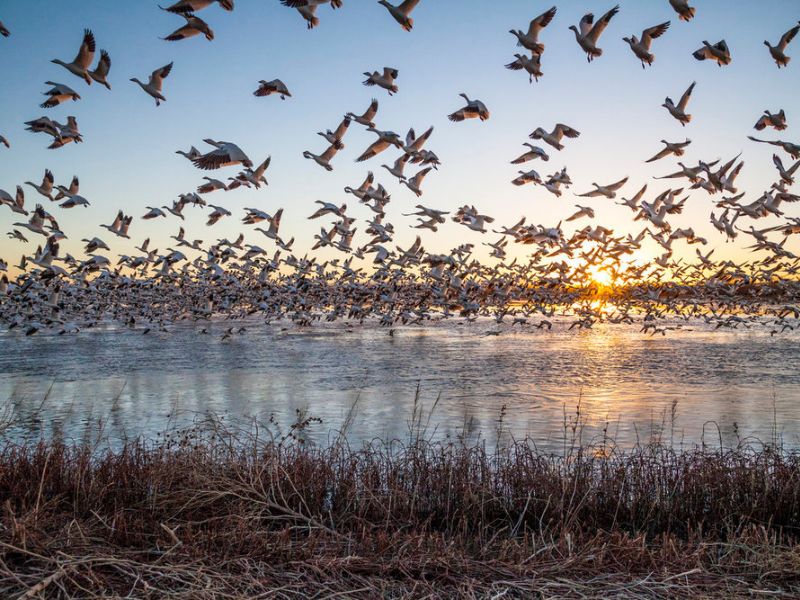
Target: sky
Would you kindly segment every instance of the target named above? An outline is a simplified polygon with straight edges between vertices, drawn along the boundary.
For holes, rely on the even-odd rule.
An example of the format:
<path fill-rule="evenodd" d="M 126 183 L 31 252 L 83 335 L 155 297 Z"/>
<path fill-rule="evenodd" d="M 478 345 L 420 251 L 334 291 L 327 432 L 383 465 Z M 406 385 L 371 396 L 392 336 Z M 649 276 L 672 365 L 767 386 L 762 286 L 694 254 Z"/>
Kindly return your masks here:
<path fill-rule="evenodd" d="M 512 224 L 525 214 L 529 222 L 552 226 L 575 211 L 575 203 L 595 207 L 597 219 L 576 221 L 575 228 L 599 223 L 625 234 L 642 230 L 630 211 L 604 198 L 576 198 L 594 183 L 606 184 L 630 176 L 620 195 L 628 197 L 648 182 L 651 198 L 670 184 L 651 179 L 677 170 L 672 157 L 649 165 L 642 162 L 663 148 L 659 141 L 692 139 L 685 161 L 728 159 L 741 152 L 745 167 L 736 183 L 752 202 L 778 177 L 770 159 L 775 148 L 746 140 L 762 111 L 786 109 L 790 129 L 779 134 L 767 129 L 760 137 L 800 142 L 792 127 L 800 115 L 800 39 L 787 49 L 797 57 L 787 69 L 777 69 L 762 40 L 774 42 L 800 18 L 798 0 L 738 1 L 696 0 L 697 17 L 689 23 L 679 21 L 667 0 L 626 0 L 599 41 L 605 54 L 589 64 L 568 28 L 590 10 L 599 16 L 614 4 L 592 0 L 557 2 L 558 14 L 540 38 L 546 44 L 541 81 L 529 85 L 527 74 L 503 68 L 520 50 L 508 29 L 526 29 L 530 20 L 553 4 L 530 0 L 422 0 L 414 12 L 414 31 L 407 34 L 375 0 L 345 0 L 343 9 L 319 8 L 320 25 L 310 32 L 297 12 L 273 0 L 238 0 L 231 14 L 214 5 L 198 14 L 216 31 L 213 43 L 200 36 L 175 43 L 160 40 L 182 24 L 183 18 L 160 10 L 155 1 L 111 2 L 104 0 L 0 1 L 0 19 L 12 32 L 0 41 L 0 77 L 5 87 L 0 99 L 0 132 L 10 140 L 12 149 L 0 148 L 0 187 L 11 193 L 26 180 L 38 183 L 47 167 L 64 186 L 76 174 L 91 208 L 59 209 L 26 185 L 26 207 L 43 200 L 68 236 L 61 249 L 78 255 L 81 238 L 99 236 L 112 246 L 112 254 L 129 253 L 147 236 L 161 250 L 183 224 L 190 239 L 214 240 L 247 232 L 247 240 L 271 251 L 275 244 L 240 222 L 244 207 L 257 207 L 271 214 L 284 207 L 281 237 L 296 237 L 295 253 L 302 255 L 329 218 L 308 221 L 316 200 L 348 204 L 348 214 L 358 218 L 355 244 L 365 244 L 364 220 L 373 214 L 342 188 L 359 186 L 370 169 L 392 194 L 386 218 L 396 226 L 395 242 L 405 248 L 417 234 L 414 218 L 400 216 L 418 204 L 449 211 L 467 203 L 496 218 L 495 226 Z M 444 164 L 425 179 L 419 200 L 379 165 L 393 163 L 399 152 L 391 150 L 364 164 L 353 160 L 376 138 L 353 123 L 330 173 L 300 156 L 305 149 L 320 154 L 328 145 L 316 132 L 336 128 L 345 112 L 363 113 L 374 96 L 381 102 L 376 126 L 402 133 L 436 127 L 427 147 L 436 152 Z M 174 151 L 194 145 L 205 151 L 204 138 L 234 141 L 257 163 L 271 155 L 267 189 L 209 193 L 205 199 L 234 213 L 211 228 L 204 224 L 210 209 L 187 207 L 185 224 L 175 218 L 141 221 L 147 206 L 161 206 L 196 188 L 205 174 L 222 179 L 236 175 L 237 166 L 210 173 L 199 171 Z M 549 130 L 559 121 L 582 132 L 560 152 L 544 145 L 552 160 L 526 164 L 544 177 L 566 166 L 575 185 L 559 199 L 540 187 L 510 185 L 519 168 L 508 163 L 523 152 L 529 134 L 539 125 Z M 96 84 L 89 86 L 49 60 L 73 60 L 86 27 L 92 29 L 100 47 L 111 53 L 111 92 Z M 693 193 L 683 214 L 670 219 L 674 227 L 692 227 L 716 249 L 715 258 L 744 258 L 748 236 L 728 245 L 708 222 L 715 198 L 701 190 Z M 23 122 L 45 115 L 64 122 L 69 114 L 77 117 L 85 142 L 48 151 L 49 137 L 24 131 Z M 425 249 L 440 253 L 461 243 L 495 242 L 497 234 L 480 235 L 450 221 L 435 234 L 422 229 Z M 654 42 L 655 64 L 644 70 L 622 38 L 669 19 L 673 23 L 665 35 Z M 485 102 L 493 114 L 488 122 L 449 123 L 447 115 L 463 106 L 460 91 Z M 146 79 L 153 70 L 174 60 L 174 67 L 163 88 L 168 101 L 159 107 L 130 78 Z M 730 67 L 696 61 L 691 55 L 705 39 L 713 43 L 725 38 L 734 56 Z M 667 95 L 676 100 L 693 80 L 698 82 L 689 107 L 693 120 L 685 129 L 660 106 Z M 47 81 L 66 83 L 83 97 L 53 109 L 39 109 Z M 386 66 L 399 69 L 398 95 L 363 86 L 364 73 Z M 31 233 L 29 244 L 0 239 L 0 256 L 16 265 L 22 252 L 31 253 L 44 239 Z M 134 216 L 130 241 L 115 239 L 98 225 L 112 222 L 118 209 Z M 253 97 L 259 80 L 283 79 L 294 96 L 286 100 Z M 0 226 L 7 232 L 18 216 L 1 207 Z M 695 248 L 679 243 L 675 256 L 693 256 Z M 509 254 L 524 257 L 532 248 L 509 245 Z M 760 227 L 779 223 L 773 217 L 752 223 Z M 653 243 L 644 256 L 662 253 Z M 787 215 L 800 215 L 800 209 L 788 206 Z"/>

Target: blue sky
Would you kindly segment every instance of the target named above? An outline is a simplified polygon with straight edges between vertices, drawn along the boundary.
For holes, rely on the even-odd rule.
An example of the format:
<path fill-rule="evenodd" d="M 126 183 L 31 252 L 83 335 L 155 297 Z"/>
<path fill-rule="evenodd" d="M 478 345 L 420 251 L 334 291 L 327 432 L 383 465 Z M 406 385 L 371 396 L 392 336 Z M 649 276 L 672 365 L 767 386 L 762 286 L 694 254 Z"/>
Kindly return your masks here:
<path fill-rule="evenodd" d="M 544 32 L 543 79 L 530 86 L 526 75 L 503 68 L 519 50 L 509 28 L 526 29 L 529 20 L 553 4 L 528 0 L 422 0 L 414 13 L 415 31 L 407 33 L 373 0 L 346 0 L 343 10 L 319 9 L 320 26 L 309 32 L 299 14 L 274 0 L 238 0 L 233 14 L 214 6 L 199 13 L 217 33 L 212 43 L 200 36 L 174 44 L 160 40 L 183 22 L 149 1 L 30 0 L 0 4 L 0 18 L 13 34 L 0 42 L 0 76 L 5 85 L 0 101 L 0 132 L 11 140 L 12 150 L 0 149 L 0 188 L 10 191 L 27 179 L 38 183 L 46 167 L 65 185 L 77 173 L 92 208 L 65 210 L 49 205 L 70 239 L 62 247 L 76 253 L 80 238 L 100 235 L 115 251 L 126 252 L 148 235 L 160 249 L 180 225 L 175 218 L 153 223 L 139 220 L 147 205 L 160 206 L 199 185 L 204 174 L 175 153 L 207 137 L 235 141 L 257 162 L 271 154 L 268 189 L 217 192 L 205 198 L 235 213 L 212 228 L 205 227 L 206 209 L 187 208 L 187 237 L 210 241 L 248 230 L 238 222 L 246 205 L 272 212 L 283 206 L 282 238 L 297 237 L 295 249 L 301 255 L 327 220 L 308 221 L 315 199 L 347 204 L 358 221 L 357 244 L 366 243 L 363 220 L 372 213 L 341 189 L 360 184 L 369 169 L 393 193 L 387 216 L 397 229 L 396 243 L 403 246 L 414 239 L 413 218 L 399 216 L 418 203 L 450 211 L 468 202 L 506 225 L 526 214 L 529 222 L 550 225 L 574 212 L 574 203 L 589 204 L 597 210 L 597 222 L 623 233 L 640 231 L 630 212 L 606 199 L 575 198 L 571 194 L 589 191 L 591 182 L 608 183 L 631 176 L 621 195 L 632 194 L 647 181 L 655 194 L 668 187 L 650 178 L 675 170 L 671 158 L 646 166 L 643 161 L 661 148 L 660 140 L 693 139 L 686 160 L 730 158 L 742 150 L 745 167 L 737 182 L 753 201 L 776 179 L 769 146 L 752 144 L 746 138 L 763 109 L 786 109 L 790 127 L 780 137 L 797 142 L 793 122 L 800 117 L 800 40 L 787 51 L 796 57 L 788 69 L 777 69 L 762 41 L 775 41 L 800 18 L 797 0 L 697 2 L 697 17 L 689 23 L 678 21 L 667 0 L 625 1 L 600 41 L 605 55 L 589 65 L 568 28 L 590 10 L 599 15 L 614 4 L 592 0 L 558 2 L 558 15 Z M 399 132 L 436 126 L 428 146 L 442 158 L 443 166 L 426 178 L 420 200 L 379 166 L 397 158 L 392 150 L 362 165 L 353 161 L 375 138 L 354 123 L 330 174 L 301 156 L 303 150 L 322 153 L 326 143 L 315 132 L 336 126 L 346 111 L 363 112 L 373 95 L 380 100 L 377 127 Z M 520 154 L 529 133 L 539 125 L 548 129 L 561 121 L 583 132 L 547 163 L 531 163 L 544 177 L 566 165 L 575 185 L 558 200 L 540 187 L 510 185 L 518 169 L 508 162 Z M 98 46 L 110 52 L 112 92 L 83 82 L 49 60 L 74 58 L 85 27 L 94 30 Z M 51 152 L 46 136 L 24 132 L 22 122 L 44 115 L 63 121 L 68 114 L 77 116 L 86 143 Z M 702 191 L 693 193 L 684 214 L 673 218 L 673 226 L 691 226 L 719 249 L 716 256 L 744 256 L 714 232 L 707 220 L 714 200 Z M 645 71 L 621 38 L 668 19 L 673 22 L 669 31 L 654 43 L 655 65 Z M 448 221 L 436 236 L 422 236 L 429 251 L 443 251 L 461 242 L 495 241 Z M 176 64 L 165 84 L 166 103 L 158 107 L 129 78 L 145 79 L 154 69 L 172 61 Z M 489 122 L 450 123 L 445 116 L 462 105 L 459 91 L 484 101 L 493 112 Z M 689 108 L 694 120 L 684 129 L 660 106 L 667 95 L 677 99 L 694 79 L 698 83 Z M 84 99 L 49 110 L 38 108 L 47 79 L 72 86 Z M 714 43 L 724 37 L 732 50 L 733 64 L 724 68 L 691 58 L 704 39 Z M 400 93 L 390 98 L 383 90 L 361 86 L 364 72 L 387 66 L 398 68 Z M 98 225 L 111 222 L 119 207 L 135 216 L 129 244 L 114 239 Z M 287 100 L 252 97 L 259 79 L 286 81 L 294 96 Z M 36 246 L 1 240 L 0 256 L 13 263 Z M 252 230 L 247 240 L 271 250 L 273 243 Z M 5 233 L 17 216 L 3 207 L 0 218 Z M 236 174 L 235 166 L 211 175 L 223 179 Z M 38 194 L 26 186 L 27 205 L 34 206 Z M 763 219 L 756 226 L 776 224 L 774 219 Z M 529 247 L 510 250 L 523 256 Z M 778 138 L 769 130 L 762 137 Z"/>

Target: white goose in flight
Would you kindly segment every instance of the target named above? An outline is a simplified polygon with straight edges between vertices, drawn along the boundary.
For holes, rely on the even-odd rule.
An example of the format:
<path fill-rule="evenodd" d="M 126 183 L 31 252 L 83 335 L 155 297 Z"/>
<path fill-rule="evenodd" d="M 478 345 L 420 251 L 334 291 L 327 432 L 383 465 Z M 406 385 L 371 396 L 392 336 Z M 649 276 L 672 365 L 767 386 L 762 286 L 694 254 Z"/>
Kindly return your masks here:
<path fill-rule="evenodd" d="M 234 8 L 234 0 L 179 0 L 172 5 L 162 9 L 170 12 L 178 14 L 194 13 L 206 8 L 212 4 L 217 3 L 226 11 L 232 11 Z"/>
<path fill-rule="evenodd" d="M 351 120 L 349 117 L 345 117 L 334 132 L 329 129 L 324 132 L 318 132 L 318 134 L 324 138 L 331 144 L 336 145 L 339 150 L 343 149 L 344 147 L 342 140 L 349 127 Z"/>
<path fill-rule="evenodd" d="M 379 0 L 378 3 L 384 6 L 392 16 L 401 26 L 405 31 L 410 32 L 413 28 L 414 21 L 410 16 L 411 13 L 418 4 L 420 0 L 406 0 L 396 6 L 389 3 L 388 0 Z"/>
<path fill-rule="evenodd" d="M 24 192 L 21 186 L 17 186 L 15 197 L 12 198 L 10 194 L 4 190 L 0 189 L 0 205 L 8 205 L 14 213 L 25 215 L 29 214 L 27 210 L 24 209 L 24 205 L 25 201 Z"/>
<path fill-rule="evenodd" d="M 585 217 L 588 217 L 592 219 L 595 217 L 595 212 L 593 208 L 579 205 L 575 205 L 579 210 L 566 219 L 565 220 L 569 222 Z"/>
<path fill-rule="evenodd" d="M 375 127 L 374 119 L 378 110 L 379 104 L 377 99 L 372 99 L 371 103 L 367 110 L 361 115 L 356 115 L 349 111 L 344 117 L 349 118 L 358 123 L 367 127 Z"/>
<path fill-rule="evenodd" d="M 409 154 L 403 154 L 395 161 L 392 168 L 385 164 L 381 165 L 384 168 L 393 176 L 402 182 L 406 177 L 404 173 L 404 169 L 409 159 Z"/>
<path fill-rule="evenodd" d="M 537 171 L 533 170 L 526 171 L 519 171 L 519 176 L 511 181 L 516 186 L 522 186 L 531 183 L 539 184 L 540 185 L 543 183 L 541 178 Z"/>
<path fill-rule="evenodd" d="M 328 171 L 333 171 L 333 166 L 329 163 L 338 152 L 342 142 L 339 142 L 339 144 L 333 143 L 320 155 L 313 154 L 309 151 L 303 151 L 303 157 L 307 159 L 313 160 Z"/>
<path fill-rule="evenodd" d="M 366 72 L 363 74 L 368 78 L 362 83 L 366 86 L 377 86 L 387 90 L 390 96 L 399 91 L 399 89 L 395 82 L 395 81 L 399 74 L 398 70 L 390 67 L 384 67 L 383 72 L 373 71 L 372 73 Z"/>
<path fill-rule="evenodd" d="M 124 215 L 123 211 L 119 210 L 112 224 L 108 225 L 102 225 L 100 226 L 120 237 L 130 239 L 128 232 L 129 227 L 132 221 L 133 217 Z"/>
<path fill-rule="evenodd" d="M 684 148 L 688 146 L 691 142 L 691 140 L 687 138 L 684 142 L 669 142 L 665 140 L 660 140 L 666 147 L 649 159 L 644 162 L 653 162 L 670 155 L 683 156 L 685 152 Z"/>
<path fill-rule="evenodd" d="M 693 53 L 693 57 L 698 61 L 711 60 L 715 61 L 720 67 L 731 64 L 732 59 L 730 50 L 725 40 L 721 40 L 715 44 L 712 45 L 704 39 L 702 47 Z"/>
<path fill-rule="evenodd" d="M 319 19 L 316 15 L 316 11 L 319 6 L 330 3 L 333 9 L 341 8 L 343 4 L 342 0 L 281 0 L 282 5 L 288 7 L 297 9 L 299 13 L 307 22 L 307 28 L 312 29 L 319 25 Z"/>
<path fill-rule="evenodd" d="M 793 185 L 795 181 L 794 176 L 800 166 L 800 160 L 797 160 L 790 168 L 785 168 L 780 158 L 777 154 L 773 154 L 773 162 L 779 172 L 782 181 L 789 185 Z"/>
<path fill-rule="evenodd" d="M 421 188 L 422 182 L 427 174 L 432 170 L 432 167 L 427 167 L 417 172 L 412 178 L 400 180 L 400 184 L 404 185 L 407 187 L 419 197 L 423 194 Z"/>
<path fill-rule="evenodd" d="M 670 22 L 668 21 L 658 25 L 644 29 L 639 40 L 636 36 L 624 37 L 623 40 L 628 43 L 632 51 L 641 62 L 643 70 L 646 65 L 651 65 L 656 57 L 650 51 L 652 40 L 662 36 L 670 26 Z"/>
<path fill-rule="evenodd" d="M 146 214 L 141 217 L 144 220 L 149 220 L 154 219 L 160 217 L 166 218 L 166 213 L 158 207 L 153 207 L 147 206 L 148 210 Z"/>
<path fill-rule="evenodd" d="M 788 66 L 791 58 L 784 53 L 788 45 L 796 36 L 800 30 L 800 24 L 793 27 L 785 33 L 783 35 L 775 46 L 773 46 L 765 39 L 764 44 L 768 47 L 770 54 L 778 67 L 779 68 Z"/>
<path fill-rule="evenodd" d="M 208 216 L 206 226 L 212 226 L 218 222 L 222 217 L 227 216 L 231 216 L 231 212 L 223 207 L 215 205 L 208 205 L 214 209 Z"/>
<path fill-rule="evenodd" d="M 460 93 L 459 95 L 464 98 L 467 103 L 467 105 L 448 116 L 449 120 L 456 122 L 460 122 L 469 119 L 479 118 L 482 121 L 487 121 L 490 117 L 490 112 L 485 104 L 479 100 L 470 100 L 466 93 Z"/>
<path fill-rule="evenodd" d="M 541 55 L 533 53 L 530 57 L 516 53 L 515 56 L 516 60 L 505 65 L 507 69 L 516 71 L 523 70 L 529 74 L 529 83 L 533 83 L 534 79 L 538 82 L 539 77 L 543 77 L 543 73 L 541 69 Z"/>
<path fill-rule="evenodd" d="M 92 79 L 89 73 L 89 69 L 93 61 L 96 47 L 95 39 L 91 30 L 85 29 L 82 44 L 76 57 L 71 63 L 66 63 L 58 59 L 53 59 L 51 62 L 62 66 L 75 75 L 85 80 L 87 84 L 91 84 Z"/>
<path fill-rule="evenodd" d="M 669 2 L 672 7 L 679 16 L 679 19 L 688 22 L 696 15 L 696 9 L 690 6 L 688 0 L 669 0 Z"/>
<path fill-rule="evenodd" d="M 50 81 L 44 83 L 53 87 L 43 94 L 49 98 L 39 106 L 42 108 L 52 108 L 57 106 L 66 101 L 71 100 L 76 101 L 82 98 L 81 96 L 71 88 L 63 84 L 60 84 Z"/>
<path fill-rule="evenodd" d="M 754 126 L 755 129 L 759 131 L 763 130 L 768 126 L 773 128 L 778 131 L 781 131 L 787 128 L 787 125 L 785 113 L 782 108 L 778 113 L 772 113 L 768 110 L 764 110 L 764 115 L 760 117 Z"/>
<path fill-rule="evenodd" d="M 797 144 L 789 142 L 785 142 L 780 140 L 772 141 L 759 139 L 752 136 L 748 136 L 748 139 L 755 142 L 764 143 L 780 147 L 791 156 L 794 160 L 800 159 L 800 144 Z"/>
<path fill-rule="evenodd" d="M 511 164 L 521 164 L 538 158 L 544 161 L 549 161 L 549 156 L 542 148 L 526 142 L 522 144 L 531 149 L 511 162 Z"/>
<path fill-rule="evenodd" d="M 186 21 L 184 25 L 162 39 L 166 41 L 179 41 L 193 37 L 202 33 L 208 41 L 214 40 L 214 32 L 204 20 L 191 13 L 181 13 Z"/>
<path fill-rule="evenodd" d="M 628 180 L 627 176 L 617 182 L 607 185 L 600 185 L 596 183 L 591 183 L 596 189 L 586 193 L 577 195 L 581 197 L 594 197 L 603 196 L 609 199 L 612 199 L 616 197 L 616 191 L 623 187 Z"/>
<path fill-rule="evenodd" d="M 205 142 L 215 147 L 215 149 L 192 160 L 192 162 L 198 168 L 205 170 L 212 170 L 234 165 L 239 164 L 249 168 L 253 168 L 253 163 L 240 147 L 232 142 L 220 141 L 216 141 L 209 139 L 204 139 Z"/>
<path fill-rule="evenodd" d="M 41 195 L 52 201 L 54 200 L 52 194 L 54 183 L 54 177 L 52 172 L 48 169 L 46 169 L 41 184 L 37 185 L 27 180 L 25 184 L 32 187 Z"/>
<path fill-rule="evenodd" d="M 173 66 L 172 62 L 163 67 L 159 68 L 152 72 L 152 73 L 147 84 L 143 83 L 137 78 L 131 78 L 131 81 L 136 83 L 149 95 L 155 99 L 156 106 L 160 106 L 161 102 L 166 100 L 162 93 L 163 80 L 169 75 Z"/>
<path fill-rule="evenodd" d="M 287 86 L 279 79 L 275 79 L 270 81 L 262 80 L 259 81 L 259 88 L 254 92 L 254 96 L 259 97 L 265 97 L 274 94 L 278 94 L 282 100 L 285 100 L 287 96 L 291 98 L 292 94 L 289 91 Z"/>
<path fill-rule="evenodd" d="M 579 24 L 579 28 L 572 25 L 569 29 L 573 31 L 577 42 L 587 55 L 587 60 L 591 62 L 597 57 L 601 56 L 603 52 L 597 45 L 600 36 L 606 28 L 611 20 L 619 11 L 619 5 L 617 5 L 605 13 L 595 24 L 593 13 L 587 13 L 581 20 Z"/>
<path fill-rule="evenodd" d="M 398 134 L 391 131 L 384 131 L 378 130 L 373 127 L 368 127 L 366 131 L 371 131 L 377 135 L 378 139 L 369 146 L 356 160 L 356 162 L 362 162 L 372 158 L 385 150 L 392 145 L 398 148 L 402 148 L 403 144 Z"/>
<path fill-rule="evenodd" d="M 101 55 L 96 68 L 92 71 L 88 72 L 91 78 L 105 87 L 109 90 L 111 89 L 111 85 L 107 82 L 107 77 L 111 67 L 111 59 L 107 51 L 101 49 L 100 53 Z"/>
<path fill-rule="evenodd" d="M 204 194 L 211 193 L 218 190 L 223 190 L 227 191 L 228 187 L 225 183 L 217 179 L 206 176 L 202 177 L 207 182 L 197 187 L 197 194 Z"/>
<path fill-rule="evenodd" d="M 666 108 L 670 114 L 684 126 L 690 122 L 691 122 L 692 116 L 686 112 L 686 110 L 694 88 L 697 82 L 693 82 L 687 89 L 681 97 L 677 105 L 675 105 L 671 98 L 668 96 L 662 106 Z"/>
<path fill-rule="evenodd" d="M 531 20 L 527 33 L 525 33 L 520 30 L 513 30 L 508 31 L 518 39 L 518 45 L 529 50 L 535 55 L 541 55 L 544 51 L 545 45 L 540 43 L 538 37 L 541 32 L 552 20 L 556 16 L 557 9 L 555 6 Z"/>
<path fill-rule="evenodd" d="M 580 136 L 580 132 L 568 126 L 561 123 L 557 123 L 552 132 L 546 132 L 543 128 L 539 127 L 530 134 L 529 138 L 536 140 L 540 139 L 546 143 L 560 151 L 564 148 L 560 141 L 565 137 L 573 139 Z"/>
<path fill-rule="evenodd" d="M 405 143 L 402 149 L 405 153 L 411 157 L 416 156 L 422 151 L 425 144 L 433 133 L 434 127 L 430 126 L 424 133 L 419 136 L 417 136 L 413 127 L 409 129 L 406 136 Z"/>

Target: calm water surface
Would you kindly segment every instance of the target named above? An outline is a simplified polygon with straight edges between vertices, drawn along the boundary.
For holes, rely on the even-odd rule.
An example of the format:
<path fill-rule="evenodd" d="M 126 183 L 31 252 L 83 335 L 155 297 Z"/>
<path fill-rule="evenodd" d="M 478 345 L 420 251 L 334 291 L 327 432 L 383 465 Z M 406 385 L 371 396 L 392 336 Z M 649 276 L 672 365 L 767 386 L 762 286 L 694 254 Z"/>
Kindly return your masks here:
<path fill-rule="evenodd" d="M 501 431 L 518 437 L 531 436 L 538 444 L 555 449 L 562 445 L 565 415 L 573 420 L 579 407 L 586 441 L 607 428 L 618 442 L 627 446 L 667 422 L 664 434 L 679 442 L 696 443 L 703 437 L 710 443 L 736 444 L 737 435 L 771 440 L 776 430 L 786 445 L 800 448 L 800 335 L 790 332 L 770 338 L 767 328 L 713 332 L 704 324 L 693 323 L 664 337 L 639 334 L 639 325 L 597 325 L 590 330 L 568 332 L 566 322 L 556 321 L 552 332 L 486 321 L 459 325 L 452 321 L 418 327 L 399 327 L 391 338 L 384 329 L 371 324 L 349 330 L 340 324 L 300 330 L 287 323 L 247 323 L 247 332 L 222 342 L 222 333 L 231 323 L 211 323 L 208 335 L 199 334 L 202 324 L 172 325 L 170 333 L 98 330 L 63 336 L 40 335 L 27 338 L 15 331 L 0 334 L 0 396 L 17 425 L 5 433 L 18 439 L 45 436 L 82 438 L 99 425 L 111 440 L 140 435 L 151 437 L 171 427 L 186 425 L 209 414 L 222 415 L 231 421 L 274 418 L 285 427 L 300 409 L 323 420 L 309 431 L 310 438 L 323 444 L 354 409 L 348 435 L 352 442 L 380 438 L 407 438 L 418 386 L 423 423 L 428 423 L 428 435 L 444 438 L 467 431 L 496 442 L 500 413 L 506 406 Z"/>

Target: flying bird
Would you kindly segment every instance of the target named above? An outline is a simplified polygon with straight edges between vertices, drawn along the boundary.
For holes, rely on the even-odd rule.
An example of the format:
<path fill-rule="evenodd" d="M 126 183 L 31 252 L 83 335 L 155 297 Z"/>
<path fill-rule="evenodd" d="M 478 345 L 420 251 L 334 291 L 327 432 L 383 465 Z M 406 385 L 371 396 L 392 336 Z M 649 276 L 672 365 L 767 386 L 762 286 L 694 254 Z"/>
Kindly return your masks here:
<path fill-rule="evenodd" d="M 215 147 L 215 149 L 192 160 L 193 164 L 200 169 L 211 170 L 233 165 L 240 164 L 251 169 L 253 164 L 247 155 L 243 152 L 239 146 L 231 142 L 217 141 L 206 139 L 205 142 Z"/>
<path fill-rule="evenodd" d="M 66 63 L 59 59 L 53 59 L 51 62 L 62 66 L 71 73 L 85 80 L 87 84 L 91 84 L 92 79 L 88 71 L 93 61 L 96 47 L 95 38 L 91 30 L 85 28 L 82 44 L 76 57 L 71 63 Z"/>
<path fill-rule="evenodd" d="M 387 90 L 390 96 L 399 91 L 399 89 L 395 82 L 395 81 L 398 76 L 398 70 L 390 67 L 384 67 L 383 72 L 373 71 L 372 73 L 366 72 L 363 74 L 368 78 L 362 83 L 366 86 L 377 86 Z"/>
<path fill-rule="evenodd" d="M 712 45 L 704 39 L 702 47 L 693 53 L 693 57 L 698 61 L 709 60 L 715 61 L 720 67 L 731 64 L 732 59 L 731 54 L 728 46 L 725 40 L 721 40 L 715 44 Z"/>
<path fill-rule="evenodd" d="M 44 83 L 53 87 L 43 94 L 49 98 L 39 106 L 42 108 L 52 108 L 57 106 L 66 101 L 70 100 L 77 101 L 82 97 L 71 88 L 63 84 L 60 84 L 50 81 Z"/>
<path fill-rule="evenodd" d="M 642 68 L 644 69 L 646 65 L 651 65 L 656 57 L 650 51 L 652 40 L 660 37 L 667 31 L 670 26 L 670 22 L 668 21 L 643 30 L 640 39 L 635 36 L 627 37 L 623 37 L 623 40 L 628 43 L 635 56 L 641 61 Z"/>
<path fill-rule="evenodd" d="M 465 99 L 467 103 L 466 106 L 451 114 L 447 117 L 454 122 L 460 122 L 469 119 L 479 118 L 482 121 L 487 121 L 490 117 L 490 112 L 484 103 L 479 100 L 470 100 L 468 96 L 464 93 L 458 94 Z"/>
<path fill-rule="evenodd" d="M 603 50 L 597 46 L 600 36 L 606 28 L 612 19 L 619 11 L 619 5 L 617 5 L 605 13 L 595 24 L 593 13 L 588 13 L 584 15 L 579 24 L 579 28 L 572 25 L 569 29 L 573 31 L 577 42 L 587 55 L 588 62 L 592 62 L 597 57 L 602 56 Z"/>
<path fill-rule="evenodd" d="M 771 56 L 779 68 L 788 66 L 791 58 L 784 53 L 788 45 L 796 36 L 800 30 L 800 24 L 793 27 L 785 33 L 783 35 L 775 46 L 772 46 L 766 39 L 764 43 L 768 48 Z"/>
<path fill-rule="evenodd" d="M 535 140 L 541 140 L 560 151 L 565 147 L 560 143 L 564 137 L 571 138 L 576 138 L 580 136 L 580 132 L 568 126 L 561 123 L 557 123 L 552 132 L 546 132 L 543 128 L 539 127 L 532 132 L 529 137 Z"/>
<path fill-rule="evenodd" d="M 696 15 L 696 9 L 690 6 L 688 0 L 669 0 L 669 2 L 672 7 L 679 16 L 679 19 L 688 22 Z"/>
<path fill-rule="evenodd" d="M 319 19 L 316 15 L 316 11 L 319 6 L 330 3 L 333 9 L 341 8 L 343 4 L 343 0 L 281 0 L 282 5 L 291 8 L 295 8 L 306 21 L 309 30 L 319 25 Z"/>
<path fill-rule="evenodd" d="M 166 41 L 179 41 L 193 37 L 202 33 L 208 41 L 214 40 L 214 32 L 204 20 L 191 13 L 181 13 L 186 21 L 184 25 L 162 39 Z"/>
<path fill-rule="evenodd" d="M 282 100 L 292 96 L 287 87 L 280 79 L 275 79 L 270 81 L 260 80 L 259 83 L 259 87 L 253 94 L 257 97 L 265 97 L 274 94 L 278 94 Z"/>
<path fill-rule="evenodd" d="M 375 127 L 374 119 L 377 113 L 379 105 L 378 100 L 372 99 L 371 103 L 367 110 L 361 115 L 357 115 L 349 111 L 344 117 L 349 118 L 358 123 L 367 127 Z"/>
<path fill-rule="evenodd" d="M 234 0 L 179 0 L 170 6 L 162 9 L 166 11 L 178 14 L 194 13 L 206 8 L 212 4 L 217 3 L 226 11 L 232 11 L 234 8 Z"/>
<path fill-rule="evenodd" d="M 692 116 L 686 112 L 686 110 L 694 88 L 697 82 L 693 82 L 687 89 L 681 97 L 679 102 L 676 106 L 670 97 L 666 98 L 662 106 L 666 108 L 670 114 L 684 126 L 690 122 L 691 122 Z"/>
<path fill-rule="evenodd" d="M 104 50 L 99 51 L 101 55 L 95 70 L 88 72 L 91 78 L 105 87 L 110 90 L 112 86 L 108 83 L 107 78 L 111 65 L 111 60 L 109 54 Z"/>
<path fill-rule="evenodd" d="M 508 32 L 512 34 L 518 39 L 518 45 L 529 50 L 535 55 L 541 55 L 544 51 L 545 45 L 540 43 L 538 37 L 542 30 L 549 25 L 556 14 L 557 9 L 555 6 L 531 20 L 527 32 L 512 29 Z"/>
<path fill-rule="evenodd" d="M 665 144 L 665 148 L 649 159 L 644 162 L 653 162 L 661 159 L 667 156 L 673 155 L 678 156 L 683 156 L 685 152 L 684 148 L 688 146 L 691 142 L 688 138 L 683 142 L 677 142 L 673 143 L 665 140 L 661 140 L 661 143 Z"/>
<path fill-rule="evenodd" d="M 760 117 L 754 126 L 755 129 L 760 131 L 769 126 L 779 131 L 786 129 L 787 127 L 785 112 L 782 108 L 779 112 L 774 114 L 767 110 L 764 111 L 764 115 Z"/>
<path fill-rule="evenodd" d="M 388 2 L 388 0 L 379 0 L 378 3 L 384 6 L 392 16 L 401 26 L 405 31 L 409 32 L 412 30 L 414 21 L 410 16 L 411 13 L 418 4 L 420 0 L 405 0 L 400 4 L 395 6 Z"/>
<path fill-rule="evenodd" d="M 161 102 L 166 100 L 162 93 L 163 80 L 169 75 L 173 66 L 172 62 L 165 66 L 155 70 L 151 75 L 147 84 L 143 83 L 138 78 L 131 78 L 130 81 L 137 83 L 146 93 L 155 99 L 156 106 L 160 106 Z"/>

